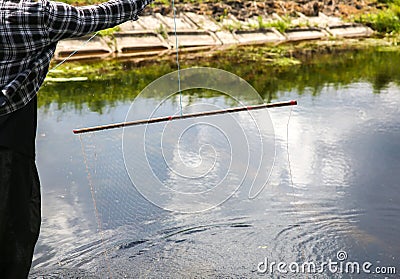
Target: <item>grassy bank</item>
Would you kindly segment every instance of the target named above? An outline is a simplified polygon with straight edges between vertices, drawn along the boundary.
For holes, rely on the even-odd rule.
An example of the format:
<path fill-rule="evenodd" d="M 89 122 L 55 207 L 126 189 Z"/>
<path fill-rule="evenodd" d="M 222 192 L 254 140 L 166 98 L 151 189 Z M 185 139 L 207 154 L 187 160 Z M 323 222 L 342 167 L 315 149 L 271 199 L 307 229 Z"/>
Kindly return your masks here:
<path fill-rule="evenodd" d="M 352 19 L 356 22 L 361 23 L 370 27 L 374 30 L 382 34 L 399 34 L 400 30 L 400 0 L 378 0 L 383 5 L 382 9 L 377 11 L 374 13 L 368 13 L 368 14 L 352 16 Z"/>

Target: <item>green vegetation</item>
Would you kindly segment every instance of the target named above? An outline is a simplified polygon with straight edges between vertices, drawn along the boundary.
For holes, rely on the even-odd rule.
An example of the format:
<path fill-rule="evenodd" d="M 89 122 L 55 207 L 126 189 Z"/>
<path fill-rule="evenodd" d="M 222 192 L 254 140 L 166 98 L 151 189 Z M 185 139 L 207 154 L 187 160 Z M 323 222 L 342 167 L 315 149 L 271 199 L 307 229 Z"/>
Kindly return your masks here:
<path fill-rule="evenodd" d="M 370 27 L 374 30 L 380 33 L 389 34 L 400 34 L 400 0 L 379 0 L 388 6 L 377 12 L 363 15 L 359 15 L 354 18 L 354 21 L 360 23 L 364 24 Z"/>
<path fill-rule="evenodd" d="M 164 25 L 160 24 L 158 28 L 154 31 L 157 31 L 155 32 L 161 35 L 164 39 L 167 39 L 168 38 L 168 34 L 166 28 L 165 29 Z"/>
<path fill-rule="evenodd" d="M 250 24 L 246 26 L 250 29 L 261 29 L 272 28 L 270 27 L 276 28 L 279 32 L 283 33 L 288 29 L 295 27 L 292 23 L 289 17 L 285 17 L 281 20 L 269 21 L 268 22 L 264 20 L 261 16 L 257 16 L 257 24 Z"/>
<path fill-rule="evenodd" d="M 282 20 L 274 21 L 269 23 L 265 23 L 264 26 L 265 28 L 269 27 L 273 27 L 277 29 L 279 32 L 284 33 L 285 33 L 287 29 L 291 28 L 291 20 L 290 22 L 289 18 L 285 18 Z"/>
<path fill-rule="evenodd" d="M 99 31 L 98 34 L 99 36 L 104 37 L 112 37 L 113 39 L 114 35 L 114 32 L 118 32 L 122 29 L 118 26 L 115 26 L 115 27 Z"/>

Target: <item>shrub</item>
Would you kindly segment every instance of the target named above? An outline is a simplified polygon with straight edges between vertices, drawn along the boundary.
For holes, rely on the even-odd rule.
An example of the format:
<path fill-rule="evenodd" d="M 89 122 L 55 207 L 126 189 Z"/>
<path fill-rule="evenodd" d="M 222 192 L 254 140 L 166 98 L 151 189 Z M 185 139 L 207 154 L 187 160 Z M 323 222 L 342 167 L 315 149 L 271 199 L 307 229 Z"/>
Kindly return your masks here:
<path fill-rule="evenodd" d="M 366 25 L 370 27 L 376 31 L 380 33 L 400 33 L 400 5 L 394 4 L 396 3 L 391 3 L 387 8 L 374 14 L 361 15 L 355 19 L 355 22 L 361 23 Z M 400 0 L 393 0 L 396 1 L 400 1 Z"/>

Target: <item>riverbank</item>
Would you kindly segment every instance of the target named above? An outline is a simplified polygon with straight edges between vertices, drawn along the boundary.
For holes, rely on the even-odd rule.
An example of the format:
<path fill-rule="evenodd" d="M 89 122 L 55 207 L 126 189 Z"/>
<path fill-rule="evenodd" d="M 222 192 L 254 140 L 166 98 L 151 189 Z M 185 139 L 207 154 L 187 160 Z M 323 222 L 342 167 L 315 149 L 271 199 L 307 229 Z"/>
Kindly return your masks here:
<path fill-rule="evenodd" d="M 389 38 L 365 38 L 361 39 L 347 39 L 307 41 L 295 42 L 276 45 L 247 45 L 231 46 L 224 49 L 195 52 L 181 52 L 179 58 L 181 68 L 201 66 L 220 67 L 234 71 L 246 65 L 258 65 L 261 63 L 267 72 L 272 71 L 281 71 L 288 67 L 304 64 L 313 63 L 319 61 L 318 57 L 335 55 L 339 56 L 342 54 L 374 50 L 386 52 L 397 51 L 397 42 Z M 154 59 L 149 58 L 143 59 L 114 59 L 108 60 L 100 59 L 81 61 L 71 61 L 49 73 L 46 82 L 79 81 L 83 79 L 88 80 L 102 80 L 115 79 L 115 77 L 126 71 L 132 71 L 137 69 L 142 75 L 146 75 L 146 71 L 153 65 L 157 65 L 167 71 L 176 70 L 176 57 L 172 55 L 159 56 Z"/>
<path fill-rule="evenodd" d="M 230 13 L 218 22 L 209 16 L 191 12 L 182 12 L 177 14 L 176 18 L 158 13 L 141 16 L 138 21 L 124 23 L 113 29 L 100 32 L 96 37 L 86 37 L 64 40 L 59 43 L 55 55 L 55 60 L 61 61 L 65 59 L 69 60 L 118 59 L 134 59 L 139 60 L 164 56 L 175 54 L 178 47 L 180 52 L 200 52 L 224 49 L 240 45 L 274 45 L 293 42 L 316 40 L 334 40 L 348 38 L 365 38 L 373 35 L 375 31 L 364 25 L 347 22 L 338 17 L 328 16 L 321 12 L 316 16 L 307 16 L 297 11 L 296 16 L 282 17 L 275 13 L 270 15 L 259 15 L 240 20 Z"/>
<path fill-rule="evenodd" d="M 87 37 L 59 42 L 53 65 L 67 59 L 68 64 L 75 61 L 80 61 L 79 65 L 92 64 L 97 60 L 112 60 L 131 61 L 140 64 L 163 60 L 175 60 L 176 49 L 175 24 L 176 23 L 177 36 L 179 47 L 179 59 L 196 60 L 200 58 L 215 59 L 222 56 L 229 60 L 233 55 L 238 61 L 248 59 L 262 62 L 268 65 L 276 65 L 281 66 L 297 64 L 306 57 L 317 53 L 343 51 L 360 47 L 383 46 L 388 47 L 397 45 L 399 39 L 393 35 L 385 36 L 362 24 L 356 24 L 348 19 L 362 12 L 374 12 L 386 9 L 388 5 L 375 2 L 338 1 L 334 3 L 323 1 L 317 2 L 317 16 L 303 9 L 311 2 L 303 3 L 299 1 L 277 1 L 267 2 L 255 1 L 251 2 L 237 1 L 190 1 L 184 0 L 176 3 L 177 17 L 175 22 L 172 16 L 169 2 L 158 1 L 148 7 L 138 21 L 125 23 L 115 28 L 101 32 L 91 40 Z M 74 64 L 69 67 L 60 67 L 50 72 L 50 78 L 75 75 L 68 69 L 75 69 Z M 284 8 L 288 5 L 293 8 Z"/>

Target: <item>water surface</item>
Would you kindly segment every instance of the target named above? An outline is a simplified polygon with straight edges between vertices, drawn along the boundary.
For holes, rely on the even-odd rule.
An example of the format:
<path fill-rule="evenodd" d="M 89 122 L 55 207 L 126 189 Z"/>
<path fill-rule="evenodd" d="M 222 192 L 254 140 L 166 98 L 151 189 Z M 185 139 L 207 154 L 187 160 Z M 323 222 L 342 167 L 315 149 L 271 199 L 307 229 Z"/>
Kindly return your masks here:
<path fill-rule="evenodd" d="M 43 219 L 41 234 L 34 258 L 32 278 L 84 277 L 107 278 L 311 278 L 397 278 L 392 274 L 351 274 L 327 271 L 312 275 L 274 272 L 273 276 L 261 272 L 265 261 L 292 263 L 315 262 L 370 262 L 373 267 L 395 267 L 400 273 L 398 235 L 400 224 L 400 108 L 400 74 L 396 71 L 400 55 L 394 52 L 363 51 L 334 56 L 324 56 L 289 69 L 277 69 L 253 65 L 240 65 L 230 62 L 211 65 L 231 71 L 251 83 L 266 102 L 298 99 L 298 107 L 268 110 L 274 129 L 276 158 L 267 185 L 255 199 L 249 199 L 249 184 L 245 181 L 227 201 L 212 209 L 199 213 L 187 214 L 167 211 L 146 200 L 135 188 L 125 168 L 121 144 L 123 135 L 121 129 L 79 137 L 71 133 L 73 128 L 123 121 L 133 100 L 144 86 L 174 68 L 147 66 L 146 76 L 138 82 L 140 75 L 127 71 L 117 77 L 103 81 L 55 84 L 48 83 L 40 93 L 39 127 L 37 146 L 37 160 L 42 183 Z M 253 163 L 244 156 L 232 165 L 227 164 L 231 147 L 221 131 L 200 124 L 185 136 L 179 147 L 176 140 L 164 141 L 165 158 L 174 159 L 177 151 L 195 171 L 201 162 L 216 169 L 198 183 L 185 183 L 166 165 L 160 150 L 159 131 L 155 128 L 150 129 L 146 143 L 148 160 L 135 162 L 139 169 L 149 163 L 157 176 L 168 185 L 182 191 L 206 190 L 229 169 L 239 172 Z M 236 104 L 228 96 L 200 90 L 183 95 L 183 107 L 189 107 L 199 103 L 230 107 Z M 249 125 L 247 112 L 232 116 L 222 116 L 214 121 L 230 124 L 233 119 L 246 132 L 249 138 L 270 137 L 271 130 L 261 132 Z M 143 112 L 153 109 L 161 103 L 158 95 L 139 99 Z M 177 113 L 180 101 L 176 96 L 165 100 L 162 113 Z M 142 127 L 132 133 L 132 157 L 143 148 L 135 144 L 135 136 L 142 137 Z M 348 255 L 344 261 L 338 260 L 338 252 Z M 263 112 L 254 114 L 258 121 L 263 121 Z M 138 171 L 139 181 L 147 181 Z M 271 171 L 265 168 L 265 181 Z M 198 151 L 201 145 L 210 147 Z M 246 174 L 248 178 L 254 175 L 251 171 Z"/>

